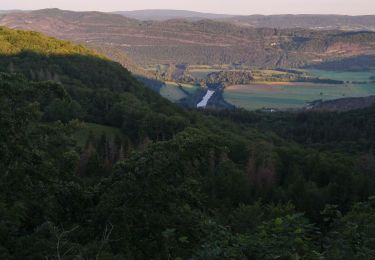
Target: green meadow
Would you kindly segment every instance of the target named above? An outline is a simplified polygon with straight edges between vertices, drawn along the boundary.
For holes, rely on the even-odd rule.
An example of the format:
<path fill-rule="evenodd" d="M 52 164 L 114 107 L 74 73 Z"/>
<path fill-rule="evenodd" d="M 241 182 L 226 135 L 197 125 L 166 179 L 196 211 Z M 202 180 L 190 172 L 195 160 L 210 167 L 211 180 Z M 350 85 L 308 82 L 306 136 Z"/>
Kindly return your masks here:
<path fill-rule="evenodd" d="M 314 76 L 326 79 L 343 80 L 346 84 L 333 85 L 309 83 L 288 83 L 276 85 L 266 84 L 258 84 L 230 87 L 226 88 L 223 95 L 226 101 L 238 107 L 250 110 L 265 108 L 275 108 L 282 109 L 303 107 L 309 102 L 316 100 L 330 100 L 348 97 L 359 97 L 375 95 L 375 83 L 370 82 L 369 78 L 375 75 L 375 71 L 357 72 L 341 72 L 331 71 L 309 70 L 308 72 Z M 358 82 L 368 82 L 364 84 L 358 84 Z"/>
<path fill-rule="evenodd" d="M 201 87 L 199 86 L 190 84 L 186 84 L 182 83 L 184 84 L 180 84 L 183 89 L 187 92 L 191 94 L 193 94 Z"/>
<path fill-rule="evenodd" d="M 316 70 L 305 70 L 313 76 L 330 79 L 336 80 L 351 81 L 368 81 L 370 77 L 375 76 L 375 71 L 362 71 L 358 72 L 344 71 L 336 71 Z"/>
<path fill-rule="evenodd" d="M 194 78 L 200 80 L 204 79 L 211 73 L 220 71 L 219 69 L 207 68 L 192 68 L 194 69 L 189 69 L 189 74 Z"/>
<path fill-rule="evenodd" d="M 168 82 L 160 89 L 159 93 L 164 97 L 173 102 L 176 102 L 181 99 L 186 97 L 187 95 L 177 86 L 179 85 L 173 82 Z"/>
<path fill-rule="evenodd" d="M 168 99 L 173 102 L 177 102 L 183 98 L 187 97 L 187 93 L 190 94 L 194 94 L 195 92 L 199 87 L 199 86 L 188 84 L 180 84 L 173 82 L 166 82 L 159 92 L 162 96 Z M 181 90 L 179 86 L 181 86 L 183 90 Z"/>

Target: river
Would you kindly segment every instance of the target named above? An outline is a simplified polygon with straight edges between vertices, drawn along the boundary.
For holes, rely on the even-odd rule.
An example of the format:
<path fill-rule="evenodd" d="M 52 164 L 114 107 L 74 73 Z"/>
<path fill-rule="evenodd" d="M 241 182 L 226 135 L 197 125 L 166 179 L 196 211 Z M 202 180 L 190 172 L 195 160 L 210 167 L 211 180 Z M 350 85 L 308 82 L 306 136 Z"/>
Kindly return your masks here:
<path fill-rule="evenodd" d="M 206 107 L 209 100 L 213 95 L 216 92 L 212 90 L 207 90 L 207 92 L 200 102 L 197 104 L 197 108 L 204 108 Z"/>

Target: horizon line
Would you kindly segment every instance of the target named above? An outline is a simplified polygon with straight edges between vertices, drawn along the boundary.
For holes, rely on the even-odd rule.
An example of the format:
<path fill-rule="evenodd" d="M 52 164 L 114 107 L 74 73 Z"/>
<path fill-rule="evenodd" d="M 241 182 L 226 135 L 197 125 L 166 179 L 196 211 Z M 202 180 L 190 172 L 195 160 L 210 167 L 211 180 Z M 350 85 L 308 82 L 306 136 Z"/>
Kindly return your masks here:
<path fill-rule="evenodd" d="M 49 8 L 33 9 L 0 9 L 0 11 L 8 12 L 11 11 L 16 12 L 14 11 L 27 12 L 37 11 L 44 10 L 51 10 L 55 9 L 63 11 L 80 12 L 96 12 L 107 13 L 126 12 L 149 11 L 183 11 L 199 13 L 204 14 L 223 15 L 230 16 L 257 16 L 255 15 L 264 16 L 273 16 L 292 15 L 290 16 L 307 15 L 327 16 L 331 15 L 348 16 L 354 17 L 359 16 L 375 16 L 375 13 L 371 14 L 354 14 L 332 13 L 278 13 L 266 14 L 262 13 L 244 14 L 219 13 L 207 11 L 200 11 L 184 9 L 143 9 L 121 10 L 104 11 L 102 10 L 81 10 L 63 9 L 56 7 L 47 7 Z"/>

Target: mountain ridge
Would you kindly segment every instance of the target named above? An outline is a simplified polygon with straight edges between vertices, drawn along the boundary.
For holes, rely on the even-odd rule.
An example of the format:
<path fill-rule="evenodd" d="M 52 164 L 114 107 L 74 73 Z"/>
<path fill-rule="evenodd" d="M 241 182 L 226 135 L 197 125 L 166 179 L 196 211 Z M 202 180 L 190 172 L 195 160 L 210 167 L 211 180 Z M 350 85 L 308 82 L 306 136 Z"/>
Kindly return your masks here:
<path fill-rule="evenodd" d="M 284 15 L 260 15 L 238 16 L 232 17 L 227 19 L 228 21 L 244 25 L 256 27 L 292 28 L 296 28 L 299 27 L 313 29 L 325 29 L 354 30 L 375 30 L 375 15 L 361 15 L 357 16 L 345 15 L 339 15 L 331 14 L 333 15 L 310 14 L 286 14 Z"/>
<path fill-rule="evenodd" d="M 269 15 L 259 14 L 254 14 L 244 15 L 212 13 L 186 10 L 162 9 L 146 9 L 127 11 L 102 12 L 98 11 L 73 11 L 63 10 L 56 8 L 48 8 L 39 10 L 0 10 L 0 15 L 12 13 L 27 13 L 39 11 L 46 11 L 75 12 L 114 14 L 123 16 L 141 21 L 165 21 L 173 19 L 182 19 L 191 21 L 195 21 L 205 19 L 228 22 L 246 26 L 257 27 L 286 28 L 297 28 L 299 27 L 313 29 L 322 29 L 326 30 L 330 29 L 351 30 L 375 30 L 375 14 L 365 15 L 324 14 L 273 14 Z"/>
<path fill-rule="evenodd" d="M 123 11 L 116 11 L 115 13 L 123 15 L 127 17 L 144 21 L 149 20 L 165 21 L 172 19 L 182 19 L 193 20 L 208 19 L 225 21 L 248 26 L 257 27 L 286 28 L 295 28 L 300 27 L 314 29 L 333 29 L 356 30 L 375 30 L 375 15 L 352 15 L 330 14 L 281 14 L 265 15 L 259 14 L 243 15 L 221 14 L 183 10 L 161 9 L 143 9 L 145 10 Z"/>
<path fill-rule="evenodd" d="M 9 27 L 37 31 L 56 37 L 84 44 L 95 45 L 105 45 L 123 52 L 138 65 L 159 64 L 181 63 L 194 64 L 244 64 L 259 67 L 299 67 L 318 62 L 340 58 L 375 54 L 374 42 L 375 32 L 345 32 L 338 30 L 315 30 L 299 28 L 290 29 L 258 28 L 243 26 L 224 21 L 204 20 L 190 21 L 178 19 L 163 21 L 141 21 L 125 17 L 118 14 L 110 14 L 98 12 L 80 12 L 64 11 L 56 9 L 47 9 L 26 13 L 14 13 L 0 16 L 0 24 Z"/>
<path fill-rule="evenodd" d="M 191 20 L 208 19 L 219 19 L 232 17 L 234 15 L 226 14 L 220 14 L 200 12 L 194 11 L 184 10 L 162 9 L 142 9 L 144 10 L 122 11 L 116 11 L 112 13 L 124 15 L 123 16 L 140 20 L 155 20 L 162 21 L 172 19 L 187 19 Z"/>

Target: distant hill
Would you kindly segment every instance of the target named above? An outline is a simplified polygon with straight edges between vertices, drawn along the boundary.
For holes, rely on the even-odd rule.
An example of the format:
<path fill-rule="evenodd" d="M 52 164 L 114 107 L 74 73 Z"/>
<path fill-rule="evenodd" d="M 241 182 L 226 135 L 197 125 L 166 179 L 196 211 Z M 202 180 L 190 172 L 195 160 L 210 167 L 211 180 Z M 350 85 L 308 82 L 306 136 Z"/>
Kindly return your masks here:
<path fill-rule="evenodd" d="M 6 14 L 1 17 L 1 24 L 15 29 L 20 28 L 20 29 L 24 28 L 37 31 L 44 33 L 51 34 L 51 32 L 55 31 L 54 35 L 64 35 L 64 38 L 70 38 L 71 34 L 81 27 L 85 27 L 87 31 L 94 33 L 103 30 L 106 26 L 118 24 L 117 26 L 135 25 L 139 24 L 137 20 L 126 18 L 120 15 L 100 12 L 76 12 L 57 9 L 44 9 L 28 12 L 14 12 Z"/>
<path fill-rule="evenodd" d="M 115 13 L 123 15 L 127 17 L 145 21 L 147 20 L 164 21 L 174 19 L 184 19 L 194 21 L 202 19 L 207 19 L 223 21 L 259 28 L 267 27 L 268 28 L 300 28 L 319 29 L 362 30 L 375 30 L 375 15 L 356 16 L 340 15 L 321 15 L 309 14 L 293 15 L 289 14 L 281 15 L 236 15 L 204 13 L 184 10 L 165 10 L 161 9 L 157 10 L 150 10 L 122 11 Z"/>
<path fill-rule="evenodd" d="M 99 52 L 117 61 L 134 73 L 138 74 L 142 74 L 144 71 L 135 64 L 125 53 L 120 53 L 117 49 L 110 45 L 96 44 L 93 41 L 80 38 L 76 33 L 82 26 L 86 29 L 88 33 L 102 32 L 105 28 L 115 24 L 119 26 L 127 26 L 130 24 L 135 27 L 138 23 L 138 20 L 129 19 L 120 15 L 97 12 L 74 12 L 55 9 L 44 9 L 27 13 L 14 11 L 10 13 L 4 13 L 2 19 L 0 15 L 1 24 L 14 29 L 26 29 L 40 32 L 63 39 L 76 41 L 98 51 Z"/>
<path fill-rule="evenodd" d="M 163 21 L 173 19 L 185 19 L 189 20 L 210 19 L 220 19 L 232 17 L 231 15 L 221 14 L 206 13 L 190 11 L 182 10 L 174 10 L 152 9 L 146 10 L 124 11 L 113 12 L 127 17 L 145 21 L 148 20 Z"/>
<path fill-rule="evenodd" d="M 37 31 L 53 36 L 92 46 L 97 45 L 105 46 L 105 54 L 109 54 L 123 64 L 122 60 L 127 60 L 114 53 L 123 52 L 138 65 L 145 66 L 155 64 L 206 64 L 210 65 L 219 64 L 242 64 L 257 67 L 303 67 L 307 65 L 335 61 L 346 58 L 365 57 L 375 55 L 375 32 L 350 32 L 335 30 L 314 30 L 301 28 L 285 29 L 263 28 L 255 28 L 248 26 L 240 26 L 229 22 L 206 20 L 191 21 L 176 19 L 165 21 L 141 21 L 120 15 L 97 12 L 74 12 L 55 9 L 48 9 L 25 13 L 12 13 L 0 17 L 0 24 L 13 28 L 19 28 Z"/>
<path fill-rule="evenodd" d="M 18 12 L 16 13 L 22 12 L 26 12 L 28 11 L 18 10 L 0 10 L 0 15 L 10 13 L 15 13 Z"/>
<path fill-rule="evenodd" d="M 116 11 L 108 14 L 118 14 L 128 18 L 144 21 L 164 21 L 178 19 L 182 19 L 191 21 L 195 21 L 207 19 L 218 21 L 228 22 L 257 28 L 277 28 L 281 29 L 294 28 L 299 28 L 325 30 L 344 30 L 351 31 L 368 30 L 375 31 L 375 15 L 350 16 L 348 15 L 336 15 L 302 14 L 294 15 L 290 14 L 270 15 L 235 15 L 208 13 L 184 10 L 160 9 L 147 9 L 145 10 L 123 11 Z M 15 10 L 0 10 L 0 15 L 15 13 L 27 13 L 31 11 Z M 45 9 L 32 12 L 46 13 L 50 14 L 54 12 L 56 14 L 63 10 L 55 9 Z M 98 14 L 101 12 L 85 12 L 84 13 Z M 65 15 L 70 11 L 64 11 Z"/>
<path fill-rule="evenodd" d="M 224 20 L 254 27 L 288 28 L 297 28 L 322 29 L 359 30 L 375 30 L 375 15 L 358 16 L 336 15 L 306 15 L 302 14 L 300 15 L 258 15 L 242 16 L 230 17 Z"/>

